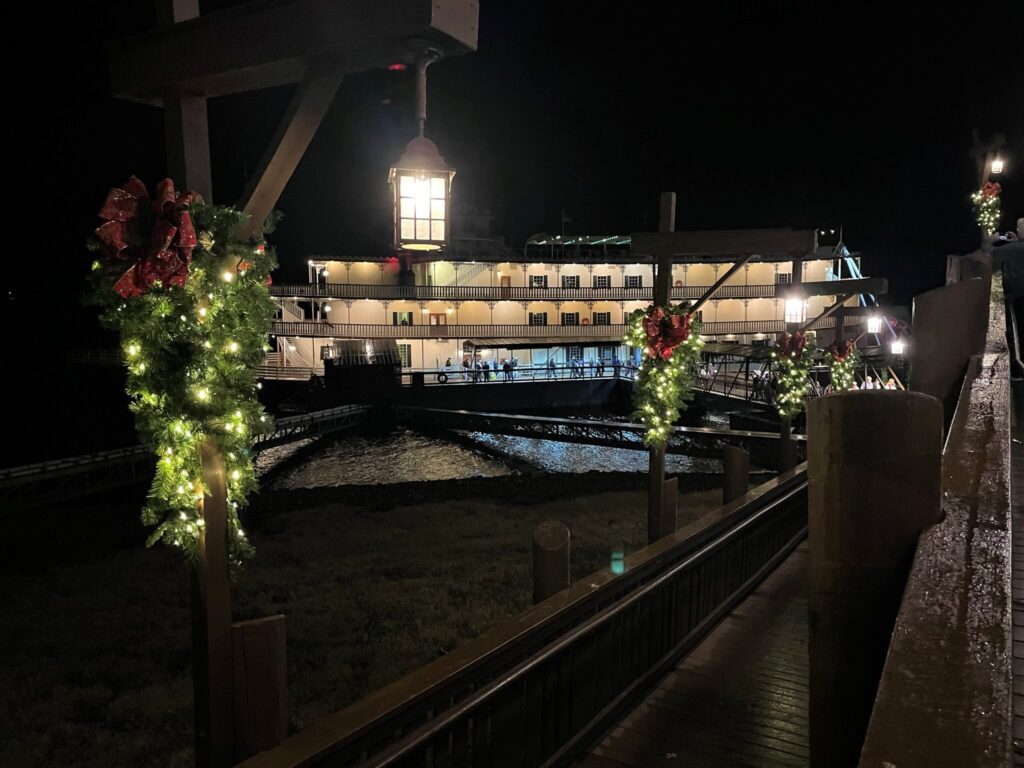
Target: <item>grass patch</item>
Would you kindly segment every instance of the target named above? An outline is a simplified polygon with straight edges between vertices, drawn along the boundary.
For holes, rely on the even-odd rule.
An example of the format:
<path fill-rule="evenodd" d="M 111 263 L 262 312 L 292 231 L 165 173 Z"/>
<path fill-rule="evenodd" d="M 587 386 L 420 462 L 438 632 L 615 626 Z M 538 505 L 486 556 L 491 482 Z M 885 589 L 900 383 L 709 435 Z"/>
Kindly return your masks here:
<path fill-rule="evenodd" d="M 503 486 L 481 481 L 476 494 L 406 503 L 321 502 L 306 508 L 276 509 L 250 532 L 259 554 L 233 591 L 236 619 L 286 613 L 292 729 L 301 729 L 320 716 L 339 709 L 493 627 L 530 605 L 531 530 L 540 521 L 557 518 L 571 529 L 574 580 L 607 566 L 613 549 L 633 550 L 643 545 L 646 528 L 646 498 L 642 491 L 621 489 L 560 499 L 557 478 L 549 478 L 547 499 L 521 506 L 502 499 Z M 95 558 L 4 573 L 0 592 L 7 610 L 0 640 L 0 766 L 191 766 L 192 734 L 188 575 L 174 552 L 133 548 L 102 552 Z M 720 490 L 687 493 L 681 506 L 694 518 L 720 504 Z"/>

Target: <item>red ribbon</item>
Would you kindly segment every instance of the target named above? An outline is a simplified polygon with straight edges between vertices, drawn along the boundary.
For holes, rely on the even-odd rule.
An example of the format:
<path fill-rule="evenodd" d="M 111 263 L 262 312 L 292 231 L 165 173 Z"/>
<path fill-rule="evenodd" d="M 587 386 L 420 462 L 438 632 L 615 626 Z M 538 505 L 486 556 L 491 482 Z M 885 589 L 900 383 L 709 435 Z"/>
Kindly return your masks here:
<path fill-rule="evenodd" d="M 838 362 L 842 362 L 851 354 L 855 347 L 852 339 L 847 339 L 841 341 L 833 342 L 829 349 L 829 354 Z"/>
<path fill-rule="evenodd" d="M 98 215 L 107 221 L 95 230 L 104 254 L 113 264 L 132 262 L 114 285 L 114 290 L 125 299 L 145 294 L 157 280 L 164 286 L 183 287 L 186 281 L 193 250 L 198 241 L 188 210 L 189 205 L 199 197 L 195 192 L 176 193 L 171 179 L 165 179 L 157 185 L 156 196 L 151 199 L 145 185 L 133 175 L 122 187 L 111 189 Z"/>
<path fill-rule="evenodd" d="M 787 357 L 797 357 L 802 351 L 806 342 L 804 332 L 798 331 L 791 335 L 786 332 L 780 333 L 777 338 L 776 346 L 781 355 Z"/>
<path fill-rule="evenodd" d="M 987 199 L 997 197 L 1001 191 L 1001 185 L 997 182 L 985 182 L 982 188 L 982 197 Z"/>
<path fill-rule="evenodd" d="M 663 360 L 671 357 L 677 346 L 688 338 L 690 320 L 689 315 L 668 314 L 660 307 L 655 307 L 643 320 L 643 325 L 647 338 L 647 353 L 649 357 L 654 358 L 660 356 Z"/>

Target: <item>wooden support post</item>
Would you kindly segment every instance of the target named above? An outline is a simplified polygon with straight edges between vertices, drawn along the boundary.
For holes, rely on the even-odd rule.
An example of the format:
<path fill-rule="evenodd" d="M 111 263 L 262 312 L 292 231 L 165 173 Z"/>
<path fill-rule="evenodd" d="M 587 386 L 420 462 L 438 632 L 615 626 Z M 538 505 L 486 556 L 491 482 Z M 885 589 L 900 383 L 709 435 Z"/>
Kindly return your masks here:
<path fill-rule="evenodd" d="M 240 761 L 256 753 L 276 746 L 286 738 L 288 727 L 288 701 L 286 647 L 286 623 L 283 614 L 232 624 L 234 672 L 234 695 L 235 761 Z"/>
<path fill-rule="evenodd" d="M 808 412 L 810 680 L 810 765 L 843 768 L 857 764 L 913 552 L 921 529 L 941 520 L 941 468 L 943 433 L 943 410 L 940 401 L 924 394 L 863 391 L 818 398 L 810 402 Z"/>
<path fill-rule="evenodd" d="M 661 537 L 655 534 L 660 530 L 663 505 L 663 489 L 665 458 L 665 447 L 652 447 L 649 451 L 648 533 L 649 542 Z M 672 254 L 667 252 L 657 254 L 654 300 L 655 306 L 667 306 L 670 299 L 672 264 Z M 675 192 L 662 192 L 660 200 L 659 232 L 674 232 L 675 216 Z"/>
<path fill-rule="evenodd" d="M 344 76 L 344 71 L 339 63 L 314 61 L 308 67 L 269 146 L 243 192 L 239 205 L 250 217 L 243 234 L 248 237 L 258 232 L 275 205 L 324 117 Z"/>
<path fill-rule="evenodd" d="M 791 417 L 781 417 L 780 426 L 779 457 L 779 472 L 784 472 L 793 468 L 796 464 L 796 447 L 792 437 Z"/>
<path fill-rule="evenodd" d="M 737 498 L 746 494 L 749 484 L 749 452 L 740 446 L 725 446 L 723 453 L 723 504 L 727 504 Z"/>
<path fill-rule="evenodd" d="M 650 539 L 649 543 L 675 532 L 677 527 L 678 483 L 678 477 L 673 477 L 663 481 L 662 496 L 662 507 L 659 528 L 656 538 Z"/>
<path fill-rule="evenodd" d="M 203 480 L 209 491 L 202 501 L 203 526 L 200 531 L 196 566 L 193 573 L 193 597 L 192 604 L 194 703 L 196 763 L 200 768 L 226 768 L 234 763 L 232 638 L 231 633 L 231 603 L 227 556 L 227 497 L 225 464 L 217 446 L 208 440 L 200 445 Z"/>
<path fill-rule="evenodd" d="M 563 523 L 556 521 L 545 521 L 535 527 L 533 535 L 533 603 L 538 603 L 571 586 L 570 567 L 570 532 Z"/>
<path fill-rule="evenodd" d="M 187 189 L 197 191 L 207 203 L 212 203 L 212 179 L 206 99 L 205 94 L 186 91 L 178 85 L 163 90 L 164 123 L 167 172 L 179 189 Z M 157 0 L 157 21 L 164 26 L 170 26 L 199 16 L 199 0 Z"/>

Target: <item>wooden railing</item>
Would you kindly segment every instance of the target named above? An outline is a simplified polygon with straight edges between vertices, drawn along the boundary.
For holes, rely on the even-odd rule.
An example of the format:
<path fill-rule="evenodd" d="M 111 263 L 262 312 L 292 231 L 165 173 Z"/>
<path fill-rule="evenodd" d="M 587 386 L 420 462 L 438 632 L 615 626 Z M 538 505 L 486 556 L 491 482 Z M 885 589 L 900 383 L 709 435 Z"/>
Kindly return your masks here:
<path fill-rule="evenodd" d="M 288 284 L 271 286 L 272 295 L 283 298 L 360 299 L 435 301 L 510 300 L 532 302 L 571 301 L 650 301 L 652 293 L 652 287 L 629 288 L 623 287 L 596 288 L 592 287 L 568 288 L 555 287 L 541 288 L 464 285 L 466 286 L 407 286 L 376 284 L 350 284 L 328 283 L 324 284 Z M 716 298 L 774 298 L 776 287 L 772 284 L 722 286 L 716 294 Z M 672 288 L 672 298 L 679 300 L 700 298 L 709 286 L 704 284 Z"/>
<path fill-rule="evenodd" d="M 1009 362 L 1000 275 L 994 275 L 988 309 L 989 323 L 983 350 L 969 361 L 942 456 L 944 520 L 921 533 L 893 633 L 860 761 L 860 766 L 979 766 L 1011 765 L 1013 732 L 1012 685 L 1016 667 L 1011 587 L 1012 561 L 1010 478 L 1010 399 Z M 987 311 L 983 305 L 965 308 L 970 315 Z M 962 323 L 962 317 L 952 316 L 947 322 Z"/>
<path fill-rule="evenodd" d="M 605 325 L 548 325 L 492 324 L 408 325 L 334 323 L 326 321 L 313 321 L 295 322 L 275 321 L 270 329 L 271 333 L 283 336 L 341 338 L 459 339 L 480 338 L 530 338 L 551 337 L 564 338 L 568 341 L 596 338 L 617 340 L 625 334 L 626 326 L 621 324 Z M 781 320 L 762 320 L 758 321 L 738 321 L 704 322 L 701 329 L 703 335 L 777 333 L 785 330 L 785 322 Z M 812 329 L 835 328 L 835 318 L 829 317 L 811 324 Z"/>
<path fill-rule="evenodd" d="M 806 477 L 803 465 L 627 558 L 625 574 L 615 576 L 606 568 L 434 662 L 242 763 L 243 768 L 291 768 L 319 766 L 534 766 L 563 764 L 582 748 L 695 643 L 795 547 L 806 533 Z"/>

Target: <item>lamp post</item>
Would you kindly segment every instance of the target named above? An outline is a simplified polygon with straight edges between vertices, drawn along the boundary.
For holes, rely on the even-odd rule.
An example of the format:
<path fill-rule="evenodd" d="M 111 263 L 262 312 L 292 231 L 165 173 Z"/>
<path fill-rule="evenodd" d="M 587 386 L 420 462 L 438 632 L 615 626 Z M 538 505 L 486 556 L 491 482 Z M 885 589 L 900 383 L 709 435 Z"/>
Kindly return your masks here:
<path fill-rule="evenodd" d="M 389 171 L 393 209 L 393 241 L 396 251 L 437 251 L 448 241 L 451 181 L 456 171 L 447 165 L 434 143 L 423 135 L 426 116 L 426 68 L 440 57 L 439 51 L 427 48 L 417 62 L 417 87 L 416 91 L 418 136 L 408 143 L 402 155 Z"/>

